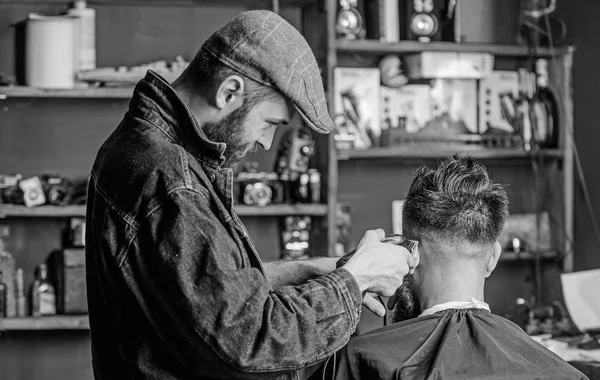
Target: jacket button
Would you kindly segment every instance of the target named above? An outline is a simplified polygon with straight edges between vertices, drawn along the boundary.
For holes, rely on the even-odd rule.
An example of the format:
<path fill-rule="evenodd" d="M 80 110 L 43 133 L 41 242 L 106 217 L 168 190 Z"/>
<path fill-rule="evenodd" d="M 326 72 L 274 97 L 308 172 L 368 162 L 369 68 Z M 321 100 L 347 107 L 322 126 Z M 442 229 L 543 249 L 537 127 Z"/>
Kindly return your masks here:
<path fill-rule="evenodd" d="M 209 176 L 209 180 L 212 182 L 214 182 L 216 178 L 216 177 L 214 173 L 210 173 Z"/>

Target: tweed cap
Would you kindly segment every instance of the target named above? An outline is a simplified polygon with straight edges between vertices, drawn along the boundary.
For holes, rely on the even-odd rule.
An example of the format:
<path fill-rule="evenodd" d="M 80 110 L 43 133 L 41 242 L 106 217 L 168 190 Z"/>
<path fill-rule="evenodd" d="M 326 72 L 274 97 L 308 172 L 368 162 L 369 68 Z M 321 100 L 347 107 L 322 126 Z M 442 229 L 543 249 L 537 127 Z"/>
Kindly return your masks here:
<path fill-rule="evenodd" d="M 330 133 L 333 129 L 333 122 L 328 113 L 325 94 L 319 68 L 311 48 L 298 30 L 274 12 L 263 10 L 256 10 L 243 12 L 218 30 L 205 41 L 201 48 L 221 62 L 243 75 L 264 85 L 274 87 L 290 99 L 306 123 L 313 129 L 320 133 Z"/>

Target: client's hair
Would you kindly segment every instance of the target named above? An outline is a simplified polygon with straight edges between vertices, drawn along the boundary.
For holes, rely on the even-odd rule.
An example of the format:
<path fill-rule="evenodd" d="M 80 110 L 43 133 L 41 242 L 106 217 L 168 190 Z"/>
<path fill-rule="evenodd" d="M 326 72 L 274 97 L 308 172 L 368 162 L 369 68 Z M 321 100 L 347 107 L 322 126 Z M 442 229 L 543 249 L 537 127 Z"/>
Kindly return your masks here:
<path fill-rule="evenodd" d="M 502 231 L 508 212 L 509 201 L 503 186 L 491 180 L 485 167 L 470 157 L 456 155 L 439 161 L 436 169 L 423 166 L 416 171 L 409 192 L 405 199 L 403 210 L 403 219 L 421 235 L 452 242 L 468 242 L 480 245 L 494 243 Z"/>

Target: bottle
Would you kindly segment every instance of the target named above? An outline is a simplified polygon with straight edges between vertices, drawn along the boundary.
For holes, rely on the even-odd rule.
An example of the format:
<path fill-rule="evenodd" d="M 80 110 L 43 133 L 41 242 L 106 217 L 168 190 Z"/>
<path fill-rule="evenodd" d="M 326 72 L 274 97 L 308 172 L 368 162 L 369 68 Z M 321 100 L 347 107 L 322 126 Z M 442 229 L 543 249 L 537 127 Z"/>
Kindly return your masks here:
<path fill-rule="evenodd" d="M 7 289 L 6 285 L 3 281 L 3 276 L 1 270 L 0 272 L 0 318 L 5 318 L 6 316 L 6 307 Z"/>
<path fill-rule="evenodd" d="M 559 110 L 557 98 L 554 93 L 549 87 L 548 61 L 545 59 L 539 59 L 536 61 L 537 87 L 537 99 L 542 103 L 545 110 L 545 133 L 540 142 L 541 146 L 548 148 L 554 148 L 558 147 L 558 139 L 559 135 L 558 130 L 558 110 Z"/>
<path fill-rule="evenodd" d="M 24 284 L 23 269 L 18 267 L 15 273 L 15 277 L 16 299 L 16 317 L 26 317 L 26 306 Z"/>
<path fill-rule="evenodd" d="M 75 71 L 81 71 L 95 69 L 96 65 L 95 16 L 95 10 L 87 7 L 87 2 L 84 0 L 75 0 L 72 7 L 67 12 L 68 15 L 73 16 L 77 18 L 76 35 L 77 35 L 75 61 Z"/>
<path fill-rule="evenodd" d="M 46 264 L 41 264 L 38 268 L 37 274 L 32 286 L 31 298 L 31 315 L 37 317 L 41 316 L 56 315 L 56 297 L 54 288 L 48 280 L 48 268 Z"/>

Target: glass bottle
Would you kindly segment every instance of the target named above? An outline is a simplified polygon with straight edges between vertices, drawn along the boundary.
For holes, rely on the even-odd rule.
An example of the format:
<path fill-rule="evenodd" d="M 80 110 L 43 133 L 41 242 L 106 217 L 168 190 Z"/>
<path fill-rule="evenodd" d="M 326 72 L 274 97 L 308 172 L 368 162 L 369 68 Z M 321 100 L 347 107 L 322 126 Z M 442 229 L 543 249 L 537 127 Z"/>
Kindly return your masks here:
<path fill-rule="evenodd" d="M 31 303 L 32 315 L 37 317 L 41 316 L 56 315 L 56 297 L 54 288 L 48 279 L 48 268 L 46 264 L 41 264 L 38 268 L 37 275 L 32 286 L 31 298 L 32 296 Z"/>

